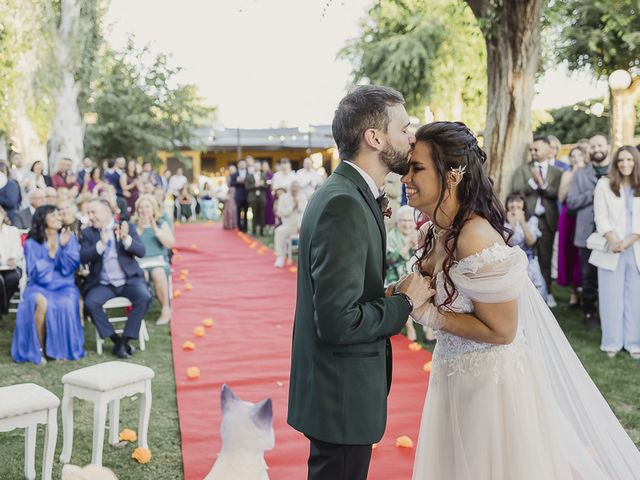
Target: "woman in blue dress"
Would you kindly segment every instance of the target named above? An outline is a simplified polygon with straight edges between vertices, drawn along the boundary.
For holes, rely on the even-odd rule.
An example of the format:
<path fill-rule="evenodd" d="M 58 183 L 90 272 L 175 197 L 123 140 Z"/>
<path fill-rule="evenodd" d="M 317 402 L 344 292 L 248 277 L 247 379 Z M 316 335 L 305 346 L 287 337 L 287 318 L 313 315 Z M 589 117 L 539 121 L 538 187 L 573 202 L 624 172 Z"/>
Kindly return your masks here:
<path fill-rule="evenodd" d="M 80 247 L 75 235 L 67 229 L 63 229 L 61 217 L 57 208 L 52 205 L 45 205 L 35 209 L 32 226 L 25 244 L 25 251 L 27 275 L 27 285 L 23 294 L 23 300 L 19 306 L 16 317 L 16 324 L 12 344 L 12 357 L 17 362 L 46 363 L 45 354 L 48 358 L 74 360 L 84 357 L 84 333 L 80 323 L 79 300 L 79 292 L 75 284 L 74 274 L 80 265 Z"/>

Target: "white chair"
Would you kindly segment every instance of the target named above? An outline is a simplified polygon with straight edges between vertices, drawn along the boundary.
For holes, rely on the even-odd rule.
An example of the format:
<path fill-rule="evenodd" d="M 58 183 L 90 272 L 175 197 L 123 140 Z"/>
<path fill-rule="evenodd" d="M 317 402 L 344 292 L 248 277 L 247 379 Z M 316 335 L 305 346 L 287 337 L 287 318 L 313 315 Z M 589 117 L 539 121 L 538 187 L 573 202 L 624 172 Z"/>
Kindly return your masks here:
<path fill-rule="evenodd" d="M 299 234 L 294 234 L 289 237 L 287 241 L 286 248 L 286 255 L 290 263 L 293 259 L 293 255 L 298 253 L 299 243 Z"/>
<path fill-rule="evenodd" d="M 121 308 L 126 308 L 132 306 L 132 304 L 126 297 L 114 297 L 106 302 L 103 306 L 105 313 L 109 316 L 108 310 L 111 310 Z M 138 340 L 140 351 L 145 351 L 146 344 L 149 340 L 149 335 L 144 318 L 141 322 Z M 96 347 L 98 355 L 102 355 L 103 353 L 104 338 L 102 340 L 96 328 Z M 120 316 L 109 317 L 109 322 L 113 324 L 120 323 L 126 323 L 127 319 L 126 315 Z M 119 334 L 123 334 L 124 328 L 118 328 L 114 331 Z"/>
<path fill-rule="evenodd" d="M 73 397 L 94 402 L 92 465 L 101 466 L 107 410 L 109 410 L 109 433 L 108 440 L 110 445 L 116 445 L 119 441 L 119 423 L 120 401 L 124 397 L 140 394 L 140 408 L 138 428 L 138 447 L 148 448 L 147 435 L 152 401 L 151 382 L 154 377 L 154 371 L 148 367 L 128 362 L 113 361 L 98 364 L 70 372 L 63 376 L 64 392 L 62 403 L 63 445 L 60 461 L 65 464 L 70 462 L 73 445 Z"/>
<path fill-rule="evenodd" d="M 27 480 L 35 480 L 36 476 L 35 465 L 35 450 L 38 424 L 46 424 L 42 468 L 42 480 L 51 480 L 54 454 L 57 437 L 57 411 L 60 401 L 56 395 L 42 387 L 35 384 L 25 383 L 0 388 L 0 432 L 6 432 L 19 428 L 25 428 L 25 458 L 24 475 Z"/>

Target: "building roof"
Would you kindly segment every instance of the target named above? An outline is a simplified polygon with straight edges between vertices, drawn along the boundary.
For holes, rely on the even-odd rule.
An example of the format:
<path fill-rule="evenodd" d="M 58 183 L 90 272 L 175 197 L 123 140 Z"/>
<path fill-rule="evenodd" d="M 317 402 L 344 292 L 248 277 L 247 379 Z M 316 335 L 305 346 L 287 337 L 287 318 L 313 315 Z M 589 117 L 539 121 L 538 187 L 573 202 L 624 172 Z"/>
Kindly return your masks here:
<path fill-rule="evenodd" d="M 288 149 L 324 149 L 335 147 L 330 125 L 314 125 L 304 128 L 282 128 L 250 129 L 217 127 L 201 128 L 195 131 L 195 137 L 200 148 L 208 150 L 223 150 L 236 149 L 239 143 L 244 148 L 271 150 Z"/>

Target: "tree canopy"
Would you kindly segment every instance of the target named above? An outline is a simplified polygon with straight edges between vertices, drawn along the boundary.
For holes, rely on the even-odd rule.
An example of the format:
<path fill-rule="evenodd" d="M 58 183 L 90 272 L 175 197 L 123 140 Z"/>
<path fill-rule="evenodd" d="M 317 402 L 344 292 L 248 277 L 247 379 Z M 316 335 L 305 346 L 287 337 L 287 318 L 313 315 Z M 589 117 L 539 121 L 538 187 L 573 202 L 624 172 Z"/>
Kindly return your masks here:
<path fill-rule="evenodd" d="M 383 0 L 375 3 L 361 21 L 361 32 L 358 38 L 351 40 L 338 55 L 351 61 L 355 83 L 365 81 L 392 86 L 404 94 L 409 113 L 422 117 L 427 106 L 444 117 L 458 117 L 476 128 L 482 126 L 486 101 L 486 56 L 483 38 L 472 13 L 462 0 Z"/>
<path fill-rule="evenodd" d="M 105 45 L 100 53 L 98 70 L 87 104 L 96 117 L 96 122 L 87 126 L 85 138 L 85 149 L 90 156 L 100 158 L 120 156 L 141 157 L 154 161 L 158 150 L 175 151 L 184 146 L 194 147 L 192 133 L 194 129 L 212 120 L 215 109 L 205 106 L 194 85 L 180 84 L 176 77 L 181 68 L 171 66 L 168 57 L 163 54 L 152 54 L 147 47 L 139 51 L 131 40 L 122 51 L 116 51 Z"/>

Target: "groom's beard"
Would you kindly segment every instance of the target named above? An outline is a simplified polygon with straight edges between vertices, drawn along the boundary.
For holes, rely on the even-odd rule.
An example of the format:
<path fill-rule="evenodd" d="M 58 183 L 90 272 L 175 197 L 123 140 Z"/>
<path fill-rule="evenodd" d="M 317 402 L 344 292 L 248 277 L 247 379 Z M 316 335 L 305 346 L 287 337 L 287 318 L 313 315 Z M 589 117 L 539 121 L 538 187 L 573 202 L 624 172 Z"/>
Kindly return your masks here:
<path fill-rule="evenodd" d="M 390 171 L 400 175 L 404 175 L 408 172 L 409 164 L 409 156 L 411 151 L 410 147 L 405 153 L 396 149 L 388 143 L 380 153 L 380 158 Z"/>

